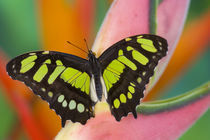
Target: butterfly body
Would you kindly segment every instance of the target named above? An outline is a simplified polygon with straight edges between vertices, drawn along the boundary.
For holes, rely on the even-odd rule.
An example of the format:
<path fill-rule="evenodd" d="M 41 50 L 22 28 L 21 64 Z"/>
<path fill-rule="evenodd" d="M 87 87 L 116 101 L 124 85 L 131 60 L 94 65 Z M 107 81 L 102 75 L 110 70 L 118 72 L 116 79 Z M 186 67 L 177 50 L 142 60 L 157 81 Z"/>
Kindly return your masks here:
<path fill-rule="evenodd" d="M 56 114 L 60 115 L 62 120 L 62 126 L 65 125 L 66 120 L 70 120 L 73 122 L 78 122 L 85 124 L 88 119 L 94 116 L 94 107 L 96 103 L 104 98 L 107 103 L 109 104 L 111 112 L 117 121 L 120 121 L 123 116 L 127 116 L 131 112 L 135 118 L 137 117 L 136 110 L 136 106 L 140 103 L 140 99 L 144 96 L 143 91 L 145 90 L 145 86 L 149 81 L 150 77 L 154 74 L 154 70 L 160 59 L 166 55 L 167 49 L 167 40 L 155 35 L 144 34 L 128 37 L 116 43 L 102 53 L 102 55 L 97 58 L 90 49 L 87 60 L 70 54 L 52 51 L 44 51 L 32 52 L 21 55 L 11 60 L 7 65 L 7 72 L 13 79 L 21 81 L 31 88 L 33 92 L 44 100 L 48 102 L 51 109 L 55 110 Z"/>
<path fill-rule="evenodd" d="M 97 58 L 96 58 L 94 53 L 90 50 L 89 49 L 88 59 L 91 71 L 92 77 L 93 79 L 94 77 L 94 83 L 91 83 L 95 85 L 95 89 L 97 96 L 98 99 L 96 99 L 101 101 L 103 89 L 101 89 L 105 87 L 102 86 L 101 79 L 101 65 Z"/>

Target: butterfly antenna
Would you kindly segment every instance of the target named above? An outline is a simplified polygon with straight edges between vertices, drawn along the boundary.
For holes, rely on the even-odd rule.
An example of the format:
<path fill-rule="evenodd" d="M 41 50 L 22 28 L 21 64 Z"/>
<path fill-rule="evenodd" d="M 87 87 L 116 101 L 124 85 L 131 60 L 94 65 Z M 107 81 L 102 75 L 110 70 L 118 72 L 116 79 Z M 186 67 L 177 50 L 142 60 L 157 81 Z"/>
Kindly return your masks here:
<path fill-rule="evenodd" d="M 72 43 L 69 41 L 66 42 L 73 46 L 88 54 L 88 52 L 82 49 L 76 45 Z"/>
<path fill-rule="evenodd" d="M 84 37 L 84 40 L 86 44 L 87 50 L 90 51 L 90 50 L 87 43 L 86 39 Z"/>

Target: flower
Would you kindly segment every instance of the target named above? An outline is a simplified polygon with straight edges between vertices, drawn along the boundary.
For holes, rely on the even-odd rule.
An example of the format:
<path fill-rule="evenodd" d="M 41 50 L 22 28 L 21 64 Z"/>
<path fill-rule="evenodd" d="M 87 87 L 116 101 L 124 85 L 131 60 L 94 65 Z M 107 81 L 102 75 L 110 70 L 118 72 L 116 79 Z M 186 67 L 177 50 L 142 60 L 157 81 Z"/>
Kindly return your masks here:
<path fill-rule="evenodd" d="M 116 122 L 107 110 L 104 110 L 104 104 L 99 105 L 96 117 L 89 120 L 87 124 L 83 126 L 77 123 L 72 126 L 69 122 L 64 129 L 60 132 L 57 138 L 73 138 L 77 139 L 110 138 L 133 139 L 138 138 L 178 138 L 209 106 L 209 82 L 199 88 L 179 98 L 171 99 L 171 101 L 146 103 L 142 103 L 136 110 L 141 113 L 136 121 L 132 116 L 125 117 L 121 122 Z M 175 52 L 173 57 L 172 55 L 182 30 L 189 3 L 188 0 L 180 1 L 164 0 L 159 3 L 146 1 L 145 0 L 123 1 L 116 0 L 109 11 L 94 44 L 93 49 L 99 55 L 108 47 L 119 40 L 130 35 L 153 32 L 166 38 L 169 43 L 169 51 L 167 57 L 163 59 L 157 68 L 155 76 L 147 87 L 147 96 L 145 100 L 149 100 L 158 94 L 154 90 L 159 83 L 158 80 L 163 72 L 166 78 L 160 77 L 166 81 L 170 81 L 190 60 L 178 58 L 188 49 L 187 47 Z M 43 42 L 44 49 L 50 50 L 63 51 L 71 53 L 85 57 L 86 54 L 82 54 L 72 47 L 66 47 L 65 41 L 69 40 L 85 48 L 85 44 L 77 39 L 83 40 L 84 36 L 92 40 L 90 36 L 93 19 L 95 3 L 91 0 L 85 3 L 78 1 L 73 2 L 67 1 L 53 1 L 38 1 L 42 26 Z M 28 138 L 33 139 L 50 139 L 57 133 L 60 128 L 60 119 L 56 116 L 54 112 L 50 111 L 47 104 L 33 97 L 26 95 L 29 91 L 24 88 L 23 85 L 8 78 L 5 71 L 4 67 L 0 67 L 1 75 L 4 75 L 0 79 L 5 90 L 6 95 L 12 103 L 27 134 Z M 196 42 L 190 45 L 195 45 L 195 49 L 189 57 L 194 57 L 198 55 L 198 51 L 202 52 L 202 48 L 207 44 L 209 34 L 206 30 L 209 14 L 197 21 L 198 23 L 187 29 L 190 31 L 185 31 L 178 47 L 190 42 L 191 34 L 196 33 L 202 36 L 207 36 Z M 173 71 L 173 76 L 167 77 L 167 71 L 171 71 L 169 66 L 177 64 L 177 60 L 184 63 L 175 71 Z M 1 66 L 5 66 L 6 60 L 1 56 Z M 175 61 L 172 65 L 169 61 L 171 56 Z M 29 105 L 34 99 L 35 101 L 32 106 L 32 111 Z M 166 112 L 155 113 L 156 110 L 163 110 Z M 170 63 L 164 73 L 164 70 L 168 62 Z M 154 115 L 146 115 L 148 111 Z M 195 28 L 199 31 L 194 31 L 190 28 Z M 199 99 L 202 94 L 205 98 Z M 168 131 L 168 136 L 163 132 Z M 151 88 L 157 83 L 155 88 Z M 164 87 L 166 83 L 160 86 Z M 153 11 L 150 7 L 154 7 Z M 167 111 L 168 108 L 172 111 Z M 46 118 L 46 116 L 52 116 Z M 182 118 L 188 118 L 187 120 Z M 165 108 L 167 106 L 171 107 Z M 178 106 L 183 106 L 178 108 Z"/>

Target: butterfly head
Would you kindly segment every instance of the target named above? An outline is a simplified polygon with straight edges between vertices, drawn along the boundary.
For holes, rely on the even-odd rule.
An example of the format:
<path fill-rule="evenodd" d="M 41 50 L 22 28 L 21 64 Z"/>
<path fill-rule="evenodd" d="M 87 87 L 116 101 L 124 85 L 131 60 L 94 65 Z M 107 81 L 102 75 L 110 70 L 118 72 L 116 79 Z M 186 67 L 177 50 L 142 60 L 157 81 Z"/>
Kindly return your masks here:
<path fill-rule="evenodd" d="M 88 57 L 89 62 L 90 61 L 94 61 L 96 58 L 96 53 L 91 50 L 89 50 Z"/>

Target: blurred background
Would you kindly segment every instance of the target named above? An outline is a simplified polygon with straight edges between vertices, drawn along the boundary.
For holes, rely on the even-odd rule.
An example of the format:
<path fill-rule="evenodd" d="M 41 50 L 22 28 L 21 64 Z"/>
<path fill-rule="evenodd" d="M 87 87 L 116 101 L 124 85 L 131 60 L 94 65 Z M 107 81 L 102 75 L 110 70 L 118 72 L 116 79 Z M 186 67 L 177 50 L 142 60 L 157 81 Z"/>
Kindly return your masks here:
<path fill-rule="evenodd" d="M 85 47 L 84 38 L 88 41 L 89 46 L 91 46 L 107 11 L 112 1 L 110 0 L 102 0 L 96 1 L 92 0 L 86 1 L 66 0 L 65 5 L 47 0 L 35 0 L 0 0 L 0 70 L 5 72 L 5 65 L 11 58 L 30 51 L 41 50 L 53 50 L 71 53 L 85 57 L 85 54 L 81 54 L 74 48 L 70 47 L 66 42 L 68 40 L 80 46 Z M 36 97 L 21 83 L 10 80 L 6 74 L 1 72 L 0 79 L 0 140 L 7 139 L 30 139 L 29 135 L 41 130 L 43 132 L 45 139 L 52 139 L 60 129 L 60 119 L 56 116 L 54 112 L 49 110 L 47 104 Z M 164 99 L 178 95 L 186 92 L 197 87 L 202 84 L 210 80 L 210 44 L 208 39 L 208 43 L 203 43 L 206 45 L 201 47 L 202 49 L 196 57 L 189 62 L 179 75 L 174 78 L 172 83 L 157 93 L 155 98 L 151 98 L 151 100 Z M 210 138 L 210 109 L 179 139 L 186 140 L 193 140 L 197 139 L 206 140 Z M 184 30 L 189 26 L 195 22 L 198 22 L 206 16 L 210 11 L 210 0 L 205 0 L 199 1 L 195 0 L 191 0 L 188 14 Z M 201 38 L 204 37 L 196 34 L 189 35 L 188 38 L 194 37 Z M 18 110 L 18 106 L 26 106 L 22 111 Z M 12 93 L 16 92 L 21 95 L 16 96 Z M 210 26 L 208 29 L 210 33 Z M 35 128 L 39 130 L 34 130 Z"/>

